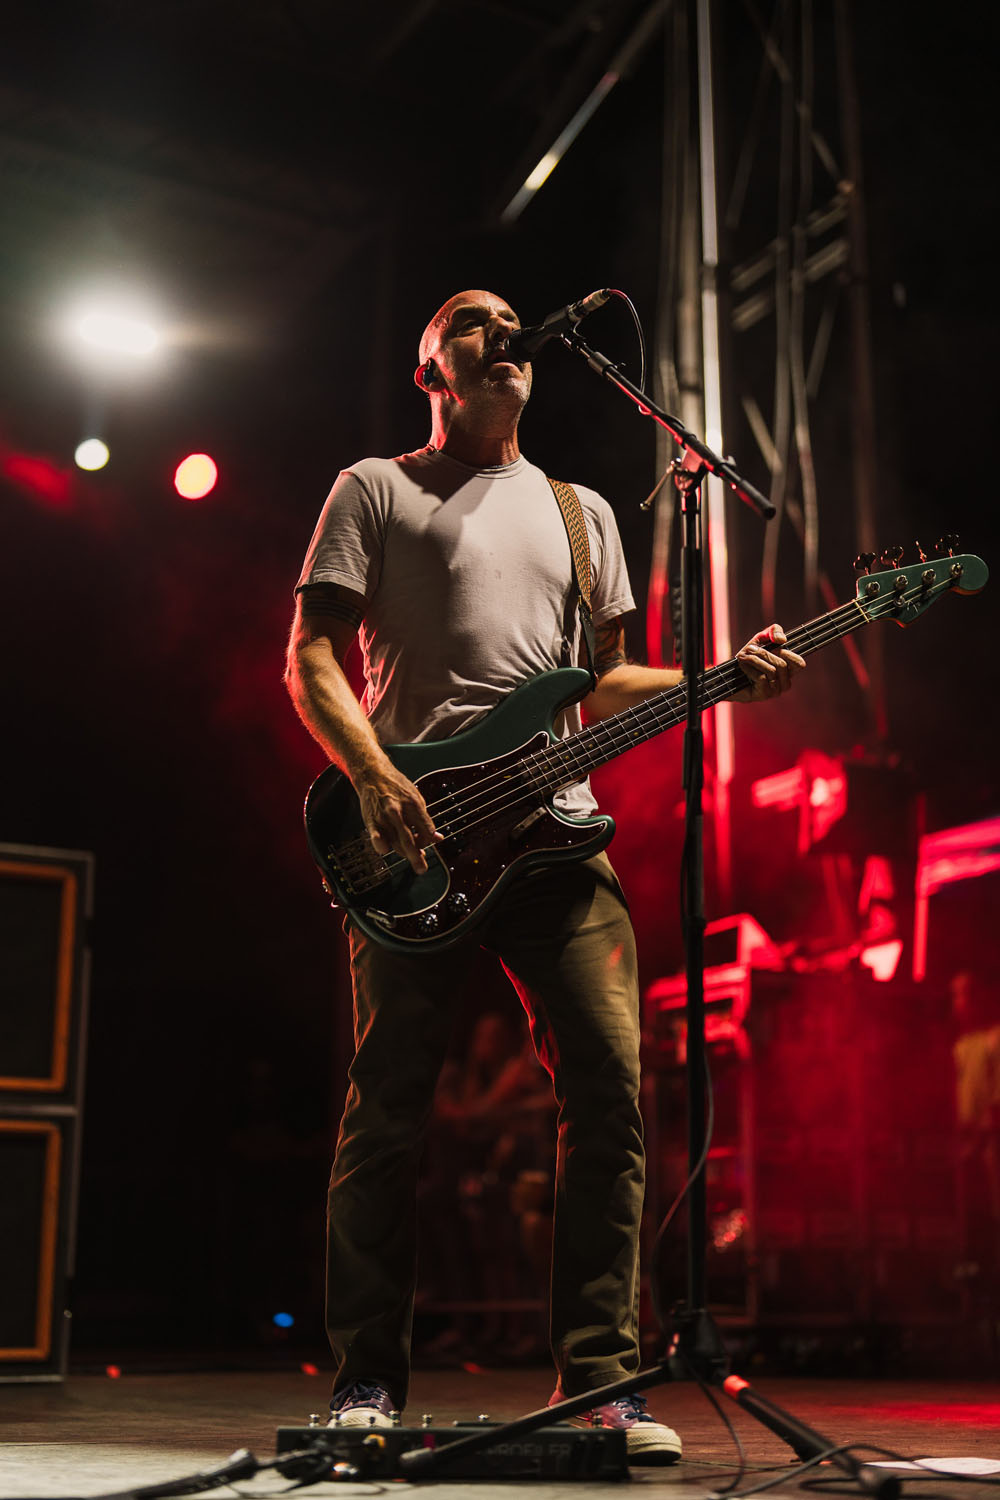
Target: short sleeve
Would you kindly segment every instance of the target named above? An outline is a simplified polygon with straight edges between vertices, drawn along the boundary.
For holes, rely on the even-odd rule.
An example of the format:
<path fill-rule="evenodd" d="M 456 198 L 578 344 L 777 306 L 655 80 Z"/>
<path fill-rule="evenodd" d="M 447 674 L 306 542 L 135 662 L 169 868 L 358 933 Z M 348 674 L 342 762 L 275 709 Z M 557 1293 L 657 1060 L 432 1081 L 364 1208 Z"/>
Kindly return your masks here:
<path fill-rule="evenodd" d="M 343 585 L 370 599 L 378 585 L 383 555 L 384 521 L 376 502 L 359 476 L 351 470 L 344 470 L 338 477 L 324 505 L 311 540 L 295 592 L 314 584 L 331 583 Z"/>

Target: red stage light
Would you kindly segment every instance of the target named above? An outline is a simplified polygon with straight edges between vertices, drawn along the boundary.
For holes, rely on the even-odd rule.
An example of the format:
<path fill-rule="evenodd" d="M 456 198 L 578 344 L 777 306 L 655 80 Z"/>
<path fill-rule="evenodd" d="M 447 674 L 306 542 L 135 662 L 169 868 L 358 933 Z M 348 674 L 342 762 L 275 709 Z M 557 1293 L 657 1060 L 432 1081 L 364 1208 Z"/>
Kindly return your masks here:
<path fill-rule="evenodd" d="M 71 479 L 69 473 L 44 457 L 4 450 L 0 459 L 0 472 L 20 488 L 47 504 L 60 509 L 68 507 L 71 501 Z"/>
<path fill-rule="evenodd" d="M 754 781 L 751 788 L 753 805 L 758 808 L 771 807 L 784 811 L 797 809 L 801 804 L 804 793 L 805 779 L 802 766 L 796 766 L 788 770 Z"/>
<path fill-rule="evenodd" d="M 799 853 L 804 854 L 815 844 L 822 842 L 836 822 L 843 817 L 847 809 L 847 783 L 842 761 L 817 750 L 805 750 L 797 762 L 803 773 L 803 799 L 800 804 Z"/>
<path fill-rule="evenodd" d="M 186 457 L 177 467 L 174 477 L 175 489 L 181 497 L 193 500 L 202 498 L 211 492 L 216 483 L 218 472 L 216 464 L 206 453 L 194 453 Z"/>
<path fill-rule="evenodd" d="M 872 945 L 862 949 L 859 956 L 860 963 L 869 969 L 876 981 L 885 982 L 891 981 L 895 974 L 903 948 L 902 939 L 892 939 L 886 942 Z"/>
<path fill-rule="evenodd" d="M 939 889 L 955 881 L 980 877 L 1000 869 L 1000 817 L 993 817 L 979 822 L 952 828 L 924 836 L 920 839 L 918 862 L 914 926 L 913 979 L 919 981 L 926 977 L 927 966 L 928 912 L 929 898 Z"/>

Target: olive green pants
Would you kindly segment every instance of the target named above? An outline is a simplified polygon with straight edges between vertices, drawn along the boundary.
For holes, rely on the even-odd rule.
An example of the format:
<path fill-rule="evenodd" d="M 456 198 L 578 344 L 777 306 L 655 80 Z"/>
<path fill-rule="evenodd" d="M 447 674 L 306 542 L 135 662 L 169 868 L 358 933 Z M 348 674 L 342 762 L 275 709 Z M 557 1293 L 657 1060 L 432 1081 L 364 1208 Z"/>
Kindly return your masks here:
<path fill-rule="evenodd" d="M 644 1160 L 639 1105 L 639 1012 L 634 937 L 620 886 L 605 854 L 582 863 L 551 867 L 514 883 L 474 939 L 499 957 L 527 1012 L 536 1052 L 553 1079 L 558 1121 L 550 1315 L 553 1352 L 563 1394 L 578 1394 L 637 1370 L 638 1245 L 644 1183 Z M 389 1389 L 400 1411 L 406 1402 L 416 1265 L 416 1189 L 423 1137 L 470 955 L 468 943 L 439 954 L 399 954 L 383 949 L 350 926 L 356 1049 L 328 1195 L 327 1330 L 337 1365 L 335 1393 L 357 1380 L 376 1381 Z"/>

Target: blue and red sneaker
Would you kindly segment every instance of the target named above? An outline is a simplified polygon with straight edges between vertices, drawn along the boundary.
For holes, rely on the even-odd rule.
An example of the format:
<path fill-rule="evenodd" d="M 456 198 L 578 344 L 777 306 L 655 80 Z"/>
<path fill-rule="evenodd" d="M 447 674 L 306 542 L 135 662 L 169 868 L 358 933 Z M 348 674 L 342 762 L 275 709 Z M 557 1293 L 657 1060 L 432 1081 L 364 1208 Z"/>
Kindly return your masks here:
<path fill-rule="evenodd" d="M 392 1397 L 388 1390 L 376 1382 L 357 1381 L 335 1394 L 330 1404 L 331 1416 L 328 1426 L 361 1427 L 390 1427 L 395 1425 L 399 1415 Z"/>
<path fill-rule="evenodd" d="M 632 1394 L 567 1418 L 569 1424 L 581 1427 L 601 1426 L 612 1429 L 625 1430 L 628 1463 L 636 1465 L 667 1465 L 675 1463 L 681 1456 L 681 1440 L 674 1430 L 652 1417 L 646 1409 L 646 1400 L 642 1395 Z M 547 1405 L 556 1408 L 565 1398 L 558 1388 Z"/>

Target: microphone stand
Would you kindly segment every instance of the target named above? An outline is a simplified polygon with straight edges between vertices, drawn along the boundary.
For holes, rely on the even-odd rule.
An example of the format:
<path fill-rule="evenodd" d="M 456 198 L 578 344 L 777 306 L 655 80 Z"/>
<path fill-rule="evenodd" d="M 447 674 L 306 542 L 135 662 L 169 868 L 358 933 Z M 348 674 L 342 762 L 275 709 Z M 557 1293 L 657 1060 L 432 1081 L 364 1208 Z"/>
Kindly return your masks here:
<path fill-rule="evenodd" d="M 747 1381 L 732 1373 L 720 1333 L 707 1307 L 706 1274 L 707 1215 L 705 1182 L 707 1077 L 704 1013 L 704 940 L 703 815 L 704 745 L 701 692 L 704 669 L 703 564 L 700 487 L 705 474 L 714 474 L 765 521 L 777 514 L 773 504 L 737 472 L 733 461 L 717 455 L 679 421 L 652 402 L 609 358 L 589 346 L 575 328 L 559 334 L 561 342 L 629 398 L 640 412 L 666 429 L 685 452 L 671 467 L 681 499 L 683 520 L 682 611 L 682 662 L 687 692 L 687 717 L 683 753 L 686 806 L 683 869 L 683 933 L 686 959 L 687 1089 L 688 1094 L 689 1222 L 686 1300 L 672 1309 L 673 1328 L 666 1353 L 658 1366 L 522 1417 L 510 1423 L 433 1448 L 414 1449 L 399 1456 L 401 1477 L 430 1479 L 469 1451 L 490 1447 L 636 1391 L 693 1374 L 705 1384 L 718 1387 L 788 1444 L 802 1461 L 827 1457 L 864 1491 L 888 1499 L 899 1494 L 899 1479 L 864 1463 L 753 1390 Z"/>
<path fill-rule="evenodd" d="M 715 474 L 766 522 L 777 513 L 773 504 L 737 472 L 732 460 L 719 457 L 677 419 L 661 410 L 603 354 L 589 347 L 575 329 L 562 335 L 562 342 L 582 356 L 590 367 L 624 393 L 640 411 L 663 427 L 683 450 L 683 456 L 670 465 L 682 512 L 681 640 L 687 711 L 682 756 L 685 815 L 682 867 L 682 903 L 686 982 L 686 1063 L 689 1184 L 689 1224 L 687 1266 L 687 1299 L 672 1310 L 675 1331 L 673 1356 L 686 1361 L 710 1384 L 719 1384 L 728 1372 L 728 1359 L 717 1328 L 707 1310 L 706 1274 L 707 1218 L 705 1165 L 708 1063 L 705 1040 L 704 997 L 704 934 L 706 923 L 704 887 L 704 738 L 700 692 L 705 665 L 704 628 L 704 578 L 701 485 L 706 474 Z"/>

